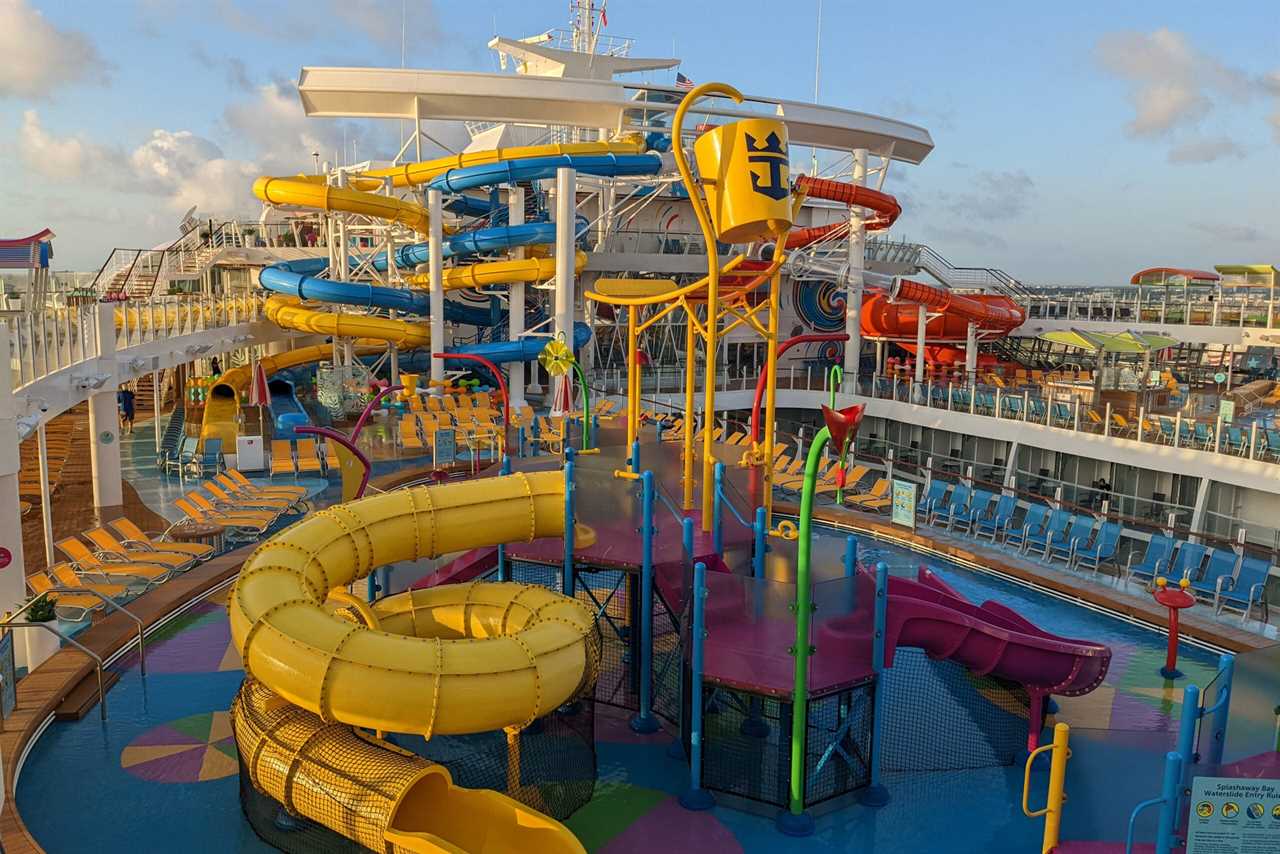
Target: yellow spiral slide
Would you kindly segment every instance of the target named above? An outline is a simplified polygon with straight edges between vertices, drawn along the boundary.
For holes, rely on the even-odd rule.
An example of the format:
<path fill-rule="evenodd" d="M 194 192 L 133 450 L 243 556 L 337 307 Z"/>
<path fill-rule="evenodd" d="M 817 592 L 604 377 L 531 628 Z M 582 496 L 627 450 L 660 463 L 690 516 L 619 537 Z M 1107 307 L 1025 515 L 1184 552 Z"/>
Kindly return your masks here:
<path fill-rule="evenodd" d="M 559 823 L 502 793 L 455 788 L 444 769 L 353 732 L 352 727 L 434 736 L 506 730 L 510 736 L 579 695 L 596 680 L 599 642 L 591 610 L 575 600 L 540 587 L 510 583 L 475 583 L 404 592 L 367 606 L 344 589 L 381 566 L 486 546 L 564 534 L 564 474 L 535 472 L 383 493 L 317 512 L 263 543 L 245 563 L 229 600 L 231 631 L 249 677 L 234 707 L 238 745 L 255 787 L 296 811 L 373 849 L 423 852 L 583 852 L 580 842 Z M 330 598 L 353 608 L 359 620 L 335 609 Z M 337 788 L 347 793 L 339 802 L 330 795 Z M 519 789 L 517 760 L 512 788 Z"/>

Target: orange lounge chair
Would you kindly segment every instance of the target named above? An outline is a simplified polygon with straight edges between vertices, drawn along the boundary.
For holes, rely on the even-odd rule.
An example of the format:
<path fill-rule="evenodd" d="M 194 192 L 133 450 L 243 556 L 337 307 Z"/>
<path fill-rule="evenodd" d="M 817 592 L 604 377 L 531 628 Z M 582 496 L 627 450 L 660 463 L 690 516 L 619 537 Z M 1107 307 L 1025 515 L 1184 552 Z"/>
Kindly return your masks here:
<path fill-rule="evenodd" d="M 887 495 L 890 488 L 890 482 L 884 478 L 878 478 L 867 492 L 849 496 L 845 498 L 846 503 L 860 509 L 877 511 L 892 504 L 892 497 Z"/>
<path fill-rule="evenodd" d="M 44 595 L 53 603 L 55 614 L 61 619 L 70 622 L 78 622 L 84 620 L 93 612 L 104 608 L 105 604 L 98 597 L 88 593 L 63 593 L 53 592 L 52 588 L 57 586 L 47 574 L 37 572 L 26 577 L 26 584 L 36 597 Z"/>
<path fill-rule="evenodd" d="M 324 470 L 318 451 L 318 445 L 314 439 L 298 439 L 297 444 L 297 469 L 299 474 L 308 473 L 320 473 Z"/>
<path fill-rule="evenodd" d="M 296 476 L 297 472 L 294 464 L 292 447 L 292 443 L 287 440 L 272 440 L 271 447 L 271 475 L 282 474 Z"/>
<path fill-rule="evenodd" d="M 265 510 L 241 509 L 233 507 L 220 507 L 198 492 L 192 491 L 186 494 L 184 498 L 204 511 L 210 513 L 215 513 L 225 518 L 233 518 L 261 522 L 266 528 L 274 523 L 280 514 L 276 512 Z"/>
<path fill-rule="evenodd" d="M 220 505 L 232 508 L 259 509 L 282 513 L 294 506 L 295 502 L 287 498 L 233 495 L 212 479 L 204 482 L 201 486 L 212 495 Z"/>
<path fill-rule="evenodd" d="M 122 536 L 125 545 L 143 549 L 161 549 L 189 555 L 202 562 L 213 556 L 215 551 L 212 545 L 194 542 L 169 542 L 145 532 L 131 520 L 123 517 L 107 523 Z"/>
<path fill-rule="evenodd" d="M 279 494 L 289 496 L 295 496 L 299 499 L 307 497 L 309 491 L 306 487 L 300 486 L 276 484 L 265 484 L 261 485 L 255 484 L 242 473 L 235 469 L 228 469 L 225 474 L 236 481 L 242 488 L 262 494 Z"/>
<path fill-rule="evenodd" d="M 149 586 L 153 586 L 163 582 L 171 576 L 173 570 L 155 563 L 146 562 L 123 561 L 110 553 L 100 555 L 95 553 L 82 541 L 74 537 L 69 537 L 55 543 L 55 548 L 64 553 L 82 574 L 92 577 L 98 577 L 120 583 L 130 583 L 125 579 L 135 579 Z"/>
<path fill-rule="evenodd" d="M 114 554 L 127 561 L 150 563 L 166 567 L 176 572 L 182 572 L 192 567 L 196 560 L 191 556 L 176 552 L 149 550 L 130 550 L 109 531 L 105 528 L 99 527 L 89 530 L 83 534 L 93 545 L 103 552 Z"/>
<path fill-rule="evenodd" d="M 59 586 L 75 588 L 94 591 L 113 599 L 121 599 L 128 598 L 130 591 L 129 585 L 114 583 L 103 583 L 85 582 L 69 563 L 61 562 L 49 568 L 48 573 Z"/>
<path fill-rule="evenodd" d="M 239 539 L 250 538 L 260 535 L 267 530 L 270 524 L 258 518 L 248 518 L 207 509 L 184 499 L 176 499 L 174 505 L 193 521 L 219 525 L 230 530 L 233 536 Z"/>

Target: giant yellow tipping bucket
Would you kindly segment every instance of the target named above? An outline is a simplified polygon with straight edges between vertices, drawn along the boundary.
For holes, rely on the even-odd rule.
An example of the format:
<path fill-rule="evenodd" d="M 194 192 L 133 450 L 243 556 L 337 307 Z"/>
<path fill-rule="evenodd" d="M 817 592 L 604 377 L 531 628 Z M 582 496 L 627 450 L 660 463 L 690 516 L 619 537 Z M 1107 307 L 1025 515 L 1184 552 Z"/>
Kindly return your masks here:
<path fill-rule="evenodd" d="M 729 243 L 745 243 L 773 235 L 790 227 L 791 219 L 788 138 L 785 123 L 770 119 L 748 119 L 719 127 L 704 134 L 695 141 L 694 152 L 719 240 Z"/>

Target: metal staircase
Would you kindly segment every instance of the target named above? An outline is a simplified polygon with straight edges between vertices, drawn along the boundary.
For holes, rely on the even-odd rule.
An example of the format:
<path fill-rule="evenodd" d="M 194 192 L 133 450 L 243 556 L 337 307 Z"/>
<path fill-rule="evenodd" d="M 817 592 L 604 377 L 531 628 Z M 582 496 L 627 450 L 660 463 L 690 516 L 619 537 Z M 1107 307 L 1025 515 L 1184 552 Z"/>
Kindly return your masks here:
<path fill-rule="evenodd" d="M 925 244 L 892 241 L 883 239 L 871 239 L 866 242 L 866 257 L 868 261 L 874 260 L 900 264 L 910 264 L 927 273 L 947 287 L 959 289 L 974 289 L 1002 294 L 1014 298 L 1030 296 L 1028 290 L 1018 279 L 997 268 L 956 266 Z"/>

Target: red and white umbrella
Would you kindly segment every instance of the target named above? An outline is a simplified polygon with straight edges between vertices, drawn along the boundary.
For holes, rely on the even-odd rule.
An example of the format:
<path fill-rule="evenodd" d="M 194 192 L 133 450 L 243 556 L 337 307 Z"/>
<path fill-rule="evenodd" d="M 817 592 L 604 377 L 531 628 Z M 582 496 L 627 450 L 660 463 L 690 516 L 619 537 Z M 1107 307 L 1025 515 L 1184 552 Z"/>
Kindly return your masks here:
<path fill-rule="evenodd" d="M 249 389 L 248 402 L 249 406 L 265 406 L 269 404 L 270 398 L 265 372 L 260 361 L 255 360 L 253 370 L 253 379 Z"/>

